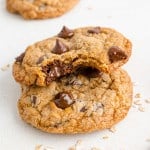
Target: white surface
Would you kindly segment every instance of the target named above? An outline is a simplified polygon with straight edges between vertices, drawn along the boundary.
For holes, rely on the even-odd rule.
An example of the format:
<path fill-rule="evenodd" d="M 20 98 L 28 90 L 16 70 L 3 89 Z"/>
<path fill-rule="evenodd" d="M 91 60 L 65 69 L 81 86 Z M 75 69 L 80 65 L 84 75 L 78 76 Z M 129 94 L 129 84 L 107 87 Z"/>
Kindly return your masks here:
<path fill-rule="evenodd" d="M 137 108 L 132 108 L 125 120 L 116 125 L 117 132 L 111 133 L 107 130 L 89 134 L 75 135 L 54 135 L 45 133 L 33 128 L 22 121 L 19 116 L 17 110 L 17 100 L 20 95 L 20 89 L 13 79 L 11 71 L 11 67 L 6 71 L 0 71 L 0 150 L 34 150 L 35 146 L 41 144 L 52 147 L 56 150 L 68 150 L 69 147 L 74 145 L 79 138 L 83 141 L 77 150 L 89 150 L 93 147 L 101 148 L 101 150 L 150 150 L 150 142 L 146 142 L 146 139 L 150 138 L 150 104 L 143 103 L 145 98 L 150 98 L 150 14 L 150 0 L 81 0 L 78 6 L 68 13 L 61 17 L 54 19 L 30 21 L 24 20 L 20 17 L 16 15 L 10 14 L 5 10 L 5 0 L 0 0 L 0 67 L 13 63 L 15 57 L 21 53 L 29 45 L 35 42 L 46 38 L 58 33 L 63 25 L 65 25 L 71 28 L 90 25 L 96 25 L 112 27 L 123 33 L 125 35 L 133 41 L 133 51 L 131 59 L 125 66 L 131 76 L 133 81 L 140 84 L 134 87 L 135 93 L 140 92 L 142 96 L 141 100 L 145 108 L 145 112 L 139 112 Z M 110 136 L 107 140 L 101 138 L 106 135 Z"/>

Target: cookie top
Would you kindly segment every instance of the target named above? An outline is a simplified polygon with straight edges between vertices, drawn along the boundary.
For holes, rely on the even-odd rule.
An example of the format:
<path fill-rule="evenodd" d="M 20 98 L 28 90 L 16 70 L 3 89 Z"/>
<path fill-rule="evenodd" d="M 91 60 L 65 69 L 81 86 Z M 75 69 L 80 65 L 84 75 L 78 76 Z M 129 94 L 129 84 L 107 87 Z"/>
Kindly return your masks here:
<path fill-rule="evenodd" d="M 13 73 L 15 80 L 23 84 L 30 85 L 37 84 L 35 85 L 44 86 L 49 85 L 53 81 L 60 77 L 73 72 L 81 66 L 88 66 L 107 72 L 122 65 L 127 62 L 131 54 L 131 46 L 132 48 L 131 42 L 118 32 L 110 28 L 90 27 L 79 28 L 74 30 L 71 30 L 66 27 L 64 27 L 58 35 L 53 37 L 34 44 L 28 47 L 24 53 L 17 57 L 13 67 Z"/>
<path fill-rule="evenodd" d="M 120 69 L 116 70 L 110 74 L 103 73 L 98 71 L 91 68 L 81 68 L 79 72 L 62 77 L 58 81 L 53 81 L 50 85 L 46 87 L 32 86 L 28 86 L 22 85 L 22 95 L 18 102 L 18 107 L 20 115 L 22 119 L 33 126 L 46 132 L 53 133 L 67 133 L 71 134 L 76 133 L 81 133 L 104 129 L 109 128 L 121 120 L 126 116 L 131 105 L 132 99 L 132 84 L 130 78 L 126 72 Z"/>
<path fill-rule="evenodd" d="M 7 0 L 7 8 L 10 12 L 14 13 L 18 13 L 24 17 L 26 19 L 43 19 L 57 17 L 62 15 L 66 12 L 70 10 L 72 7 L 76 5 L 79 0 Z"/>

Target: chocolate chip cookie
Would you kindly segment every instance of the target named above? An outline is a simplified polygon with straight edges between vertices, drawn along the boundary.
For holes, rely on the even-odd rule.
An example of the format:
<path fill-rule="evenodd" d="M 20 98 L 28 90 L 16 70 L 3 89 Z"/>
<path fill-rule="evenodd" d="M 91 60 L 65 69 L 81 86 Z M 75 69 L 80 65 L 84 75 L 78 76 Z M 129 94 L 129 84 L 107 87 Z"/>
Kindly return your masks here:
<path fill-rule="evenodd" d="M 65 133 L 70 134 L 90 132 L 103 129 L 109 128 L 123 119 L 127 115 L 128 111 L 131 106 L 132 98 L 132 84 L 130 78 L 126 72 L 121 69 L 117 69 L 110 74 L 104 73 L 92 68 L 88 67 L 81 67 L 73 73 L 66 76 L 60 78 L 56 81 L 52 81 L 50 85 L 45 87 L 41 87 L 33 85 L 29 86 L 22 85 L 22 95 L 18 102 L 18 107 L 21 118 L 25 121 L 33 126 L 46 132 L 53 133 Z"/>
<path fill-rule="evenodd" d="M 12 13 L 18 13 L 24 17 L 26 19 L 43 19 L 57 17 L 62 15 L 71 9 L 76 5 L 79 0 L 7 0 L 7 9 Z"/>
<path fill-rule="evenodd" d="M 73 72 L 81 66 L 92 67 L 102 71 L 107 72 L 122 65 L 127 62 L 131 54 L 131 50 L 132 46 L 130 41 L 121 34 L 113 29 L 100 27 L 88 27 L 80 28 L 72 30 L 64 26 L 61 31 L 57 35 L 53 37 L 34 44 L 28 47 L 24 53 L 17 57 L 15 62 L 13 66 L 13 74 L 15 79 L 22 84 L 31 85 L 35 85 L 44 86 L 48 85 L 52 82 L 65 75 L 69 74 Z"/>

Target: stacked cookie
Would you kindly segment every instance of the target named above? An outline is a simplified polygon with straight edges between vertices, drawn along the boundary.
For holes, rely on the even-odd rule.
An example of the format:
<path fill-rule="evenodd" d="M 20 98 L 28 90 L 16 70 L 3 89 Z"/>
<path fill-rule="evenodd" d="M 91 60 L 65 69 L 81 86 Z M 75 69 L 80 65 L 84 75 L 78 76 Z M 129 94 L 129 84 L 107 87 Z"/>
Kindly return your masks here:
<path fill-rule="evenodd" d="M 127 62 L 131 54 L 131 49 L 132 47 L 131 42 L 120 33 L 110 28 L 96 27 L 85 27 L 72 30 L 64 26 L 58 35 L 36 43 L 28 47 L 24 53 L 17 57 L 13 67 L 13 76 L 17 82 L 21 83 L 22 93 L 21 97 L 18 102 L 18 107 L 21 118 L 28 123 L 37 128 L 50 133 L 82 133 L 109 128 L 124 118 L 127 114 L 132 102 L 132 84 L 130 78 L 126 72 L 119 67 Z"/>

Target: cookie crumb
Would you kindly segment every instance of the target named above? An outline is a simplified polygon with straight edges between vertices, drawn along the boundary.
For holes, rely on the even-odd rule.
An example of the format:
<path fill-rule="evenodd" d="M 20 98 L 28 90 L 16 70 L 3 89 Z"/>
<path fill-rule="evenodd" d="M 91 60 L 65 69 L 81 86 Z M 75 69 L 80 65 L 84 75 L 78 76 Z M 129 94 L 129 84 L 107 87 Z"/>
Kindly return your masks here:
<path fill-rule="evenodd" d="M 138 86 L 140 84 L 137 82 L 132 82 L 133 84 L 133 86 Z"/>
<path fill-rule="evenodd" d="M 81 145 L 82 141 L 82 140 L 77 140 L 77 142 L 75 144 L 75 148 L 76 150 L 79 145 Z"/>
<path fill-rule="evenodd" d="M 74 146 L 70 147 L 69 150 L 77 150 L 77 148 L 80 144 L 81 146 L 82 140 L 77 140 Z"/>
<path fill-rule="evenodd" d="M 10 65 L 11 64 L 8 64 L 6 65 L 2 67 L 1 66 L 1 71 L 5 71 L 9 69 Z"/>
<path fill-rule="evenodd" d="M 37 145 L 35 149 L 36 150 L 54 150 L 54 148 L 46 146 L 41 145 Z"/>
<path fill-rule="evenodd" d="M 141 101 L 139 100 L 137 100 L 133 102 L 135 105 L 141 105 Z"/>
<path fill-rule="evenodd" d="M 83 140 L 77 140 L 77 141 L 75 145 L 76 146 L 81 145 L 82 141 Z"/>
<path fill-rule="evenodd" d="M 108 139 L 109 138 L 106 134 L 106 136 L 101 137 L 104 139 Z"/>
<path fill-rule="evenodd" d="M 132 104 L 132 108 L 136 108 L 136 106 Z"/>
<path fill-rule="evenodd" d="M 137 109 L 140 110 L 138 111 L 145 112 L 145 110 L 143 106 L 141 106 Z"/>
<path fill-rule="evenodd" d="M 115 126 L 112 126 L 109 130 L 110 132 L 115 133 L 116 131 L 116 130 Z"/>
<path fill-rule="evenodd" d="M 141 94 L 140 93 L 136 93 L 138 94 L 135 94 L 135 98 L 141 98 Z"/>
<path fill-rule="evenodd" d="M 145 102 L 146 103 L 150 104 L 150 99 L 146 99 Z"/>

